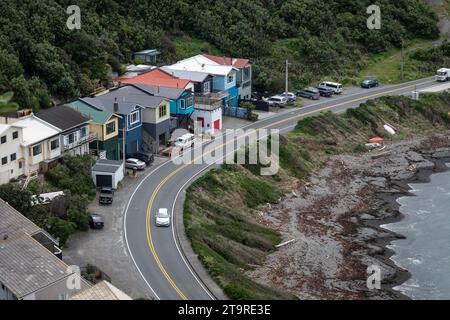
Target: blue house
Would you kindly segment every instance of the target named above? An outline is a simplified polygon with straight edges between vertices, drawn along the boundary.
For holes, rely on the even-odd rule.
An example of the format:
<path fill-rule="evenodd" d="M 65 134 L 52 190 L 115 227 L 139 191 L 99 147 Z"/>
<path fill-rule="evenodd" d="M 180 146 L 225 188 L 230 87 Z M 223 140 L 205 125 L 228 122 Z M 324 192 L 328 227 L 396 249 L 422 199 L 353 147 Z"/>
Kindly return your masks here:
<path fill-rule="evenodd" d="M 141 84 L 133 84 L 129 85 L 143 91 L 153 96 L 163 98 L 169 100 L 170 104 L 170 116 L 177 119 L 177 126 L 187 128 L 190 123 L 193 114 L 195 110 L 194 93 L 190 89 L 166 87 L 145 85 Z"/>
<path fill-rule="evenodd" d="M 112 89 L 107 93 L 91 98 L 87 98 L 79 99 L 83 102 L 92 106 L 97 109 L 116 114 L 120 116 L 119 121 L 119 139 L 124 141 L 126 153 L 132 153 L 142 150 L 142 138 L 143 110 L 145 108 L 148 101 L 151 97 L 149 94 L 133 86 L 125 86 L 118 88 Z M 121 155 L 123 154 L 123 150 L 121 150 Z"/>

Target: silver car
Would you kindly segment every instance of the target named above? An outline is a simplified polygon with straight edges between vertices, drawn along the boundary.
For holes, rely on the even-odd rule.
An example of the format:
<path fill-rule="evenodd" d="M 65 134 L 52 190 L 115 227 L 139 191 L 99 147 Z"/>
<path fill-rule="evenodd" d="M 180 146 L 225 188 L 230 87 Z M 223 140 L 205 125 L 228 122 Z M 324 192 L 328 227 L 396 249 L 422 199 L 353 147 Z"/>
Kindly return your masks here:
<path fill-rule="evenodd" d="M 125 163 L 125 167 L 128 169 L 139 170 L 143 170 L 147 167 L 146 166 L 145 162 L 139 160 L 134 158 L 128 158 Z"/>
<path fill-rule="evenodd" d="M 159 227 L 169 227 L 170 225 L 170 214 L 167 208 L 160 208 L 156 215 L 155 222 L 156 226 Z"/>

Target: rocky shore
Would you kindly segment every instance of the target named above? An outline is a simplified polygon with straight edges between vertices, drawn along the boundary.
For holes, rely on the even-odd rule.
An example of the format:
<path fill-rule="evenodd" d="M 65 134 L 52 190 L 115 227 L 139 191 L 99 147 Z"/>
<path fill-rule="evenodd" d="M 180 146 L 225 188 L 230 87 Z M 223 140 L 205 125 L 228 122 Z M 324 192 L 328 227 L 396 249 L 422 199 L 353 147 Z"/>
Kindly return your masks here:
<path fill-rule="evenodd" d="M 395 234 L 379 226 L 401 220 L 402 216 L 399 211 L 398 198 L 409 194 L 409 184 L 413 182 L 427 182 L 432 173 L 447 170 L 446 163 L 450 163 L 450 132 L 398 142 L 390 142 L 383 151 L 366 153 L 359 155 L 344 155 L 331 157 L 325 167 L 311 176 L 307 184 L 299 183 L 293 187 L 292 193 L 288 195 L 277 205 L 268 205 L 260 212 L 261 222 L 279 231 L 282 235 L 284 241 L 294 240 L 267 257 L 264 264 L 248 272 L 249 276 L 258 282 L 289 292 L 301 299 L 408 299 L 392 288 L 406 281 L 410 276 L 407 270 L 400 269 L 389 259 L 394 253 L 385 247 L 394 239 L 401 239 L 403 235 Z M 381 267 L 382 285 L 381 290 L 369 290 L 366 283 L 367 277 L 367 267 L 374 265 Z"/>

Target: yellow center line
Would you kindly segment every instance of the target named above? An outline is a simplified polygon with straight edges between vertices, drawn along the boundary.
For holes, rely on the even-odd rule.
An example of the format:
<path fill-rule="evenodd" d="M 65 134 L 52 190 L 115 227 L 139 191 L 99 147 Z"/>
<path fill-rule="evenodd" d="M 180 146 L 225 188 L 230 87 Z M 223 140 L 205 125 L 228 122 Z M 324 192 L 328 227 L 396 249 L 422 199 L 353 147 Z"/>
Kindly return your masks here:
<path fill-rule="evenodd" d="M 161 262 L 156 252 L 153 242 L 151 230 L 151 214 L 153 205 L 156 197 L 163 186 L 174 176 L 182 170 L 192 164 L 197 160 L 201 159 L 205 153 L 201 153 L 203 154 L 179 167 L 163 179 L 155 189 L 152 195 L 147 208 L 146 221 L 147 241 L 151 252 L 160 270 L 169 283 L 183 300 L 189 300 L 186 296 L 178 287 L 167 272 Z M 326 107 L 321 108 L 304 113 L 289 117 L 260 128 L 256 130 L 265 129 L 299 118 L 324 111 L 330 109 L 360 101 L 365 100 L 379 96 L 383 96 L 392 93 L 414 87 L 417 85 L 411 85 L 409 86 L 403 87 L 384 92 L 366 96 Z M 229 141 L 218 146 L 209 152 L 211 152 L 219 149 L 230 143 L 234 143 L 234 139 Z M 422 85 L 434 82 L 434 80 L 420 84 Z M 246 133 L 236 138 L 238 139 L 246 135 Z"/>

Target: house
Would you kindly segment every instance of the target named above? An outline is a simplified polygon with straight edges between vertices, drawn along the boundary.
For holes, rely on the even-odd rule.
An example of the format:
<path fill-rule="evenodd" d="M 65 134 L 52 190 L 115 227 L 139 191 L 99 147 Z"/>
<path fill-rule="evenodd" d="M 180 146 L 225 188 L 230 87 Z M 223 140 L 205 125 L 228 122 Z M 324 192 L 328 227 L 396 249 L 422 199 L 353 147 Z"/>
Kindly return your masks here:
<path fill-rule="evenodd" d="M 8 183 L 10 180 L 15 179 L 24 174 L 24 158 L 22 152 L 22 146 L 23 136 L 22 127 L 12 124 L 0 124 L 0 184 Z"/>
<path fill-rule="evenodd" d="M 133 58 L 134 60 L 139 59 L 142 64 L 151 65 L 156 65 L 157 61 L 157 57 L 162 53 L 155 49 L 148 49 L 150 50 L 145 50 L 133 53 Z"/>
<path fill-rule="evenodd" d="M 73 155 L 82 155 L 89 154 L 89 144 L 96 140 L 97 138 L 95 133 L 90 133 L 90 126 L 89 128 L 90 119 L 79 112 L 65 105 L 61 105 L 38 112 L 35 116 L 61 130 L 61 135 L 60 144 L 62 153 Z"/>
<path fill-rule="evenodd" d="M 133 153 L 142 150 L 142 133 L 143 111 L 149 98 L 151 95 L 133 86 L 122 86 L 124 87 L 115 88 L 106 93 L 93 97 L 78 99 L 82 102 L 98 110 L 119 115 L 120 117 L 118 122 L 119 130 L 119 138 L 122 142 L 122 148 L 120 148 L 120 152 L 122 155 L 124 148 L 126 153 Z"/>
<path fill-rule="evenodd" d="M 60 135 L 62 130 L 38 118 L 33 114 L 14 122 L 14 126 L 20 126 L 22 129 L 21 156 L 18 156 L 19 162 L 20 173 L 28 177 L 41 172 L 45 172 L 56 165 L 62 154 L 61 138 Z"/>
<path fill-rule="evenodd" d="M 86 117 L 90 119 L 89 127 L 90 132 L 96 136 L 96 140 L 90 143 L 89 147 L 92 154 L 102 159 L 115 160 L 120 160 L 120 151 L 122 148 L 122 141 L 119 137 L 119 122 L 120 116 L 112 112 L 100 110 L 81 100 L 77 100 L 68 104 L 69 107 L 81 113 Z"/>
<path fill-rule="evenodd" d="M 203 54 L 204 57 L 218 64 L 222 65 L 231 66 L 237 70 L 236 77 L 236 84 L 238 91 L 239 99 L 244 100 L 250 100 L 252 93 L 252 66 L 251 62 L 247 59 L 215 56 L 207 54 Z"/>
<path fill-rule="evenodd" d="M 70 300 L 93 300 L 97 301 L 104 300 L 110 301 L 119 300 L 132 300 L 132 298 L 110 283 L 104 280 L 100 282 L 89 288 L 84 290 L 77 294 L 73 296 Z"/>
<path fill-rule="evenodd" d="M 96 162 L 96 164 L 92 167 L 91 172 L 92 180 L 97 187 L 110 187 L 114 189 L 118 189 L 118 184 L 123 180 L 124 176 L 124 162 L 117 160 L 107 160 L 101 159 Z"/>
<path fill-rule="evenodd" d="M 186 71 L 207 74 L 212 77 L 212 87 L 207 88 L 208 84 L 203 84 L 207 87 L 201 89 L 205 92 L 210 91 L 209 94 L 204 93 L 201 99 L 205 102 L 209 102 L 214 103 L 220 100 L 224 108 L 233 108 L 238 107 L 238 102 L 239 96 L 236 79 L 238 69 L 231 65 L 223 65 L 209 59 L 202 55 L 198 55 L 193 57 L 180 61 L 175 64 L 167 66 L 163 69 L 167 72 Z"/>
<path fill-rule="evenodd" d="M 160 68 L 153 68 L 152 70 L 141 74 L 136 76 L 129 77 L 125 77 L 117 78 L 116 81 L 118 81 L 122 84 L 139 84 L 153 86 L 167 87 L 174 88 L 190 90 L 194 90 L 193 83 L 188 80 L 181 78 L 179 78 L 167 72 Z"/>
<path fill-rule="evenodd" d="M 65 300 L 90 287 L 89 283 L 80 276 L 60 259 L 61 253 L 56 240 L 4 201 L 0 198 L 0 300 Z M 80 286 L 72 289 L 67 284 L 69 280 L 78 278 Z"/>
<path fill-rule="evenodd" d="M 217 131 L 222 130 L 222 109 L 225 104 L 224 100 L 228 94 L 227 92 L 214 92 L 213 83 L 213 76 L 204 72 L 180 70 L 171 70 L 167 67 L 162 67 L 163 70 L 167 70 L 167 72 L 172 72 L 173 75 L 180 78 L 190 80 L 194 85 L 194 89 L 195 111 L 193 115 L 193 119 L 197 125 L 201 127 L 203 133 L 213 134 Z"/>
<path fill-rule="evenodd" d="M 194 96 L 193 92 L 189 89 L 168 87 L 156 86 L 152 86 L 140 84 L 134 84 L 130 85 L 150 95 L 157 97 L 163 98 L 169 101 L 170 107 L 170 115 L 176 119 L 176 123 L 171 125 L 171 129 L 178 127 L 188 128 L 191 124 L 193 114 L 195 109 Z"/>

